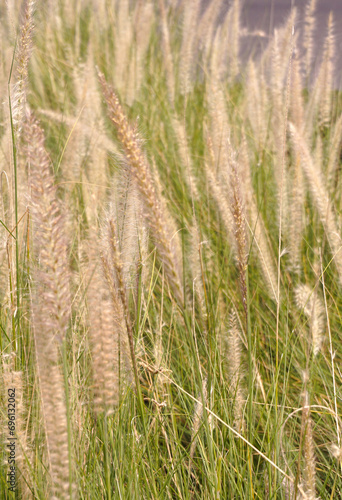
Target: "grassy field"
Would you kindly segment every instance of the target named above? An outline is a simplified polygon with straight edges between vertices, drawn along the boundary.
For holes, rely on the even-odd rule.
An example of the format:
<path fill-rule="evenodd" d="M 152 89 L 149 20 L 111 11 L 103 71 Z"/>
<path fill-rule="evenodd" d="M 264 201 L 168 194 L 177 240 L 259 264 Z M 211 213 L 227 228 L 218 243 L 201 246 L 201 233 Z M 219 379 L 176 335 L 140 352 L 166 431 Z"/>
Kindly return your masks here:
<path fill-rule="evenodd" d="M 333 499 L 342 497 L 341 315 L 342 307 L 341 187 L 342 95 L 332 87 L 335 46 L 333 17 L 328 20 L 320 70 L 314 78 L 311 72 L 315 31 L 315 1 L 308 1 L 302 26 L 304 51 L 299 52 L 296 12 L 274 33 L 258 61 L 239 60 L 241 2 L 234 0 L 224 17 L 220 0 L 212 0 L 203 13 L 200 2 L 78 0 L 0 2 L 1 173 L 0 322 L 1 434 L 0 499 Z"/>

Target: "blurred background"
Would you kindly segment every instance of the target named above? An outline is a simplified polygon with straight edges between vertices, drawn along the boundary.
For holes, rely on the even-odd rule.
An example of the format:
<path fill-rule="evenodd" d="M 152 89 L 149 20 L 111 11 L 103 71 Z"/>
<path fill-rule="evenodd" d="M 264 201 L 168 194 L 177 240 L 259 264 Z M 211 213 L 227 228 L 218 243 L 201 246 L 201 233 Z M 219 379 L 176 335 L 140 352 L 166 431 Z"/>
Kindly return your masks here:
<path fill-rule="evenodd" d="M 309 0 L 241 0 L 242 7 L 241 14 L 241 21 L 243 33 L 243 37 L 241 41 L 241 55 L 243 59 L 252 53 L 257 57 L 261 50 L 267 43 L 270 35 L 273 34 L 275 28 L 280 27 L 286 20 L 290 12 L 292 7 L 296 7 L 298 11 L 297 23 L 295 29 L 298 33 L 300 43 L 301 39 L 305 7 L 309 4 Z M 316 5 L 316 27 L 315 31 L 316 35 L 315 43 L 316 55 L 313 62 L 313 78 L 320 59 L 325 38 L 327 31 L 327 27 L 329 12 L 333 11 L 334 21 L 335 51 L 335 58 L 336 68 L 334 85 L 340 89 L 342 86 L 342 0 L 317 0 Z M 224 5 L 225 11 L 233 1 L 231 0 L 225 0 Z M 203 10 L 207 5 L 209 0 L 203 0 Z"/>

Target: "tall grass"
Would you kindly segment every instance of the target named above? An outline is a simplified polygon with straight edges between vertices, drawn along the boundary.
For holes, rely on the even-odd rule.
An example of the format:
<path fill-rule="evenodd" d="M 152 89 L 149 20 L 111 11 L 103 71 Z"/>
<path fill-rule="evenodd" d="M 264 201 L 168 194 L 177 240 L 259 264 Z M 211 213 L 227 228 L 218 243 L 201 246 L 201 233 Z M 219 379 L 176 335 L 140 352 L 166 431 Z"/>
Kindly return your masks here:
<path fill-rule="evenodd" d="M 227 10 L 221 1 L 201 2 L 72 0 L 46 3 L 12 2 L 2 7 L 0 88 L 5 99 L 1 110 L 0 323 L 1 429 L 0 498 L 15 498 L 130 498 L 208 499 L 227 498 L 333 499 L 342 496 L 340 329 L 342 297 L 341 204 L 341 151 L 342 103 L 340 91 L 334 89 L 335 24 L 329 15 L 320 68 L 315 79 L 311 70 L 314 51 L 316 1 L 309 1 L 302 20 L 294 9 L 253 60 L 240 59 L 242 1 L 233 0 Z M 16 477 L 15 494 L 8 488 L 9 392 L 13 387 L 16 393 Z M 299 30 L 303 28 L 303 47 L 298 49 Z"/>

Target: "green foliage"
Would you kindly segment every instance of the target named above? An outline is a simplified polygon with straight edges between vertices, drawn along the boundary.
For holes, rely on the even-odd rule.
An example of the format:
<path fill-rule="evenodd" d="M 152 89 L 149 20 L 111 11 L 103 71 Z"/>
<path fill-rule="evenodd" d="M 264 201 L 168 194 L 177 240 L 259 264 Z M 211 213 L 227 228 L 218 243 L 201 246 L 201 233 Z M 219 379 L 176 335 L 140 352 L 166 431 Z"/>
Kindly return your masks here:
<path fill-rule="evenodd" d="M 256 72 L 255 100 L 250 93 L 251 80 L 248 65 L 239 60 L 240 74 L 235 76 L 224 44 L 239 38 L 237 23 L 206 11 L 199 15 L 191 49 L 183 45 L 187 5 L 166 7 L 165 2 L 104 2 L 60 2 L 49 12 L 36 5 L 34 44 L 28 76 L 27 104 L 42 125 L 59 207 L 66 218 L 65 231 L 70 271 L 71 319 L 60 349 L 59 364 L 64 377 L 69 450 L 69 473 L 65 498 L 167 498 L 171 499 L 298 498 L 338 498 L 342 495 L 341 370 L 341 264 L 334 251 L 330 220 L 321 210 L 327 200 L 341 237 L 341 140 L 333 169 L 329 172 L 334 130 L 342 113 L 341 92 L 327 88 L 317 79 L 310 88 L 288 86 L 287 75 L 290 59 L 272 39 Z M 1 379 L 0 421 L 6 443 L 8 418 L 6 389 L 14 373 L 20 372 L 23 380 L 22 403 L 18 403 L 17 488 L 14 496 L 7 490 L 7 448 L 2 447 L 0 474 L 0 498 L 50 498 L 54 471 L 49 458 L 35 340 L 37 326 L 32 302 L 40 265 L 36 221 L 31 219 L 30 166 L 25 159 L 25 136 L 16 136 L 18 169 L 17 204 L 14 196 L 13 151 L 6 150 L 12 126 L 1 124 L 2 155 L 0 276 L 2 281 L 0 323 Z M 119 352 L 117 404 L 103 408 L 94 395 L 101 368 L 96 365 L 90 306 L 102 312 L 102 304 L 114 296 L 112 341 Z M 97 77 L 97 67 L 114 88 L 152 178 L 155 197 L 148 207 L 121 131 L 114 126 Z M 180 261 L 183 295 L 175 293 L 158 235 L 149 211 L 153 203 L 165 216 L 165 224 L 174 242 L 179 238 L 180 253 L 170 243 L 171 256 Z M 242 285 L 241 249 L 237 226 L 229 222 L 240 201 L 247 248 L 246 291 Z M 124 365 L 125 345 L 120 335 L 132 335 L 137 378 L 128 378 Z M 238 374 L 232 374 L 234 352 L 229 348 L 230 316 L 233 311 L 237 316 Z M 107 257 L 112 277 L 102 275 L 104 290 L 90 298 L 92 279 Z M 320 102 L 330 98 L 330 123 L 322 123 Z M 3 61 L 0 87 L 5 93 L 10 63 Z M 192 51 L 187 75 L 178 69 L 187 49 Z M 317 177 L 309 173 L 301 147 L 307 147 Z M 114 222 L 119 243 L 106 239 L 109 220 Z M 276 69 L 285 71 L 277 89 L 268 73 Z M 289 121 L 304 136 L 299 146 L 289 132 Z M 310 445 L 314 455 L 314 487 L 309 478 Z M 293 43 L 283 30 L 277 34 L 287 49 Z M 309 286 L 310 294 L 298 299 L 301 283 Z M 296 118 L 299 95 L 303 102 L 303 119 Z M 329 198 L 320 204 L 321 178 Z M 315 335 L 323 337 L 322 347 L 314 354 Z M 160 19 L 163 5 L 166 10 L 167 36 Z M 126 305 L 121 293 L 120 272 L 124 275 Z M 189 91 L 181 92 L 182 79 L 189 78 Z M 169 92 L 172 75 L 175 81 L 174 100 Z M 105 326 L 96 333 L 99 340 L 105 339 Z M 5 174 L 10 180 L 10 197 L 5 182 Z M 15 228 L 14 208 L 18 214 L 18 224 Z M 237 180 L 230 174 L 236 165 Z M 273 278 L 277 290 L 269 290 Z M 103 352 L 103 360 L 114 353 Z M 237 0 L 231 9 L 240 9 Z M 213 42 L 221 35 L 221 45 Z"/>

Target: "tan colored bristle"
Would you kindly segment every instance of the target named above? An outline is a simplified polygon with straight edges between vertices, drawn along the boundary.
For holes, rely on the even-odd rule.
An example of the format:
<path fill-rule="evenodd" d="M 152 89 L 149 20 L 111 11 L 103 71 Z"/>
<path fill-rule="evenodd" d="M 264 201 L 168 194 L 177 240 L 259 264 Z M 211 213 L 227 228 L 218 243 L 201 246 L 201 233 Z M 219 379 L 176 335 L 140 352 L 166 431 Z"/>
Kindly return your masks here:
<path fill-rule="evenodd" d="M 57 498 L 65 498 L 69 489 L 69 461 L 67 416 L 64 381 L 60 357 L 60 351 L 65 338 L 71 313 L 70 308 L 71 301 L 69 288 L 70 276 L 65 235 L 65 219 L 59 202 L 50 168 L 50 161 L 44 145 L 44 134 L 37 121 L 30 112 L 24 124 L 23 133 L 29 171 L 30 189 L 30 196 L 29 200 L 34 229 L 33 239 L 34 243 L 34 250 L 39 261 L 39 267 L 36 265 L 33 271 L 34 282 L 33 301 L 33 322 L 38 370 L 47 445 L 47 451 L 53 491 Z"/>
<path fill-rule="evenodd" d="M 247 318 L 247 294 L 246 277 L 248 252 L 247 245 L 245 211 L 241 194 L 240 181 L 237 169 L 237 165 L 233 158 L 230 165 L 230 178 L 231 198 L 230 202 L 234 221 L 234 232 L 237 252 L 236 256 L 239 273 L 239 280 L 243 306 Z"/>
<path fill-rule="evenodd" d="M 306 316 L 310 321 L 310 327 L 313 353 L 315 357 L 320 352 L 324 337 L 325 324 L 324 317 L 324 307 L 322 298 L 318 296 L 317 288 L 313 289 L 313 290 L 307 285 L 302 284 L 297 286 L 295 290 L 295 297 L 298 308 L 302 310 Z"/>

